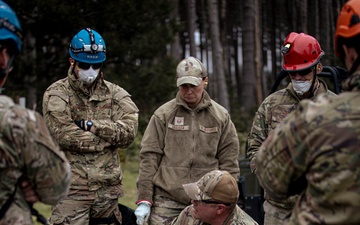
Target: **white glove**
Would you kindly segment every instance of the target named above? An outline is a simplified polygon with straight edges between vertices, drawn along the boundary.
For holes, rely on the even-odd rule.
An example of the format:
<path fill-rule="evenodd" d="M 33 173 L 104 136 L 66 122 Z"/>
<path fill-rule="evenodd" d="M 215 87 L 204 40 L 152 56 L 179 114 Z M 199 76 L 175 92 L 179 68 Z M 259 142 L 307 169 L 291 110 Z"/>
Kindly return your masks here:
<path fill-rule="evenodd" d="M 136 221 L 138 225 L 143 225 L 145 221 L 147 221 L 149 217 L 150 213 L 151 204 L 149 202 L 145 201 L 140 201 L 142 202 L 138 203 L 138 206 L 135 211 L 135 214 L 137 218 L 137 221 Z"/>

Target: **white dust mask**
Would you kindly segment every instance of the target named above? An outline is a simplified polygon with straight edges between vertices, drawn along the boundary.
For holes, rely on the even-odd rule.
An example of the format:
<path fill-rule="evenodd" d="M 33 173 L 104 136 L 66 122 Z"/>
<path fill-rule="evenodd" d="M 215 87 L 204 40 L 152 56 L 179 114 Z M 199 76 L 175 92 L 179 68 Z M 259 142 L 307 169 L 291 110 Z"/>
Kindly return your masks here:
<path fill-rule="evenodd" d="M 78 73 L 79 79 L 81 82 L 82 80 L 84 84 L 91 84 L 97 78 L 100 69 L 95 70 L 91 67 L 87 70 L 80 69 Z"/>
<path fill-rule="evenodd" d="M 303 81 L 298 81 L 291 79 L 294 91 L 299 95 L 303 95 L 305 93 L 309 91 L 312 85 L 312 81 L 307 81 L 309 80 Z"/>

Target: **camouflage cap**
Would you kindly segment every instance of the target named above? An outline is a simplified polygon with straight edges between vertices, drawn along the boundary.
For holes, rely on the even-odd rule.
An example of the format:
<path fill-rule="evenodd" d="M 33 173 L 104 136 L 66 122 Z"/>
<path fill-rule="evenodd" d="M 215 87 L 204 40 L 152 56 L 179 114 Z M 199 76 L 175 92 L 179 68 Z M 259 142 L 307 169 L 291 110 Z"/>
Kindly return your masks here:
<path fill-rule="evenodd" d="M 177 66 L 176 73 L 177 83 L 177 87 L 178 87 L 183 84 L 191 84 L 196 86 L 200 85 L 202 79 L 207 76 L 206 70 L 202 62 L 196 58 L 194 57 L 189 57 L 187 58 L 182 60 Z"/>
<path fill-rule="evenodd" d="M 226 203 L 236 203 L 239 195 L 238 186 L 236 181 L 233 176 L 226 171 L 214 170 L 204 175 L 199 181 L 194 183 L 184 184 L 183 187 L 186 193 L 190 199 L 195 200 L 212 200 L 217 202 Z"/>

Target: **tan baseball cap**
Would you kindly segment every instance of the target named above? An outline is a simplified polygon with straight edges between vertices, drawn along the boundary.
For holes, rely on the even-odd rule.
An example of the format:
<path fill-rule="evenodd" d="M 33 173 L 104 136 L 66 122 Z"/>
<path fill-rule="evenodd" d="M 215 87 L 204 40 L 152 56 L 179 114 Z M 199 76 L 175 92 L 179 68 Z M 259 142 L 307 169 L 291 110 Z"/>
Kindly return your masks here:
<path fill-rule="evenodd" d="M 177 87 L 178 87 L 183 84 L 191 84 L 196 86 L 200 85 L 201 82 L 203 78 L 207 76 L 206 70 L 202 62 L 196 58 L 194 57 L 189 57 L 187 58 L 182 60 L 177 66 L 176 73 L 177 83 Z"/>
<path fill-rule="evenodd" d="M 186 193 L 190 199 L 195 200 L 210 200 L 221 203 L 236 203 L 239 195 L 238 185 L 234 177 L 226 171 L 214 170 L 204 175 L 201 179 L 194 183 L 184 184 L 183 187 Z"/>

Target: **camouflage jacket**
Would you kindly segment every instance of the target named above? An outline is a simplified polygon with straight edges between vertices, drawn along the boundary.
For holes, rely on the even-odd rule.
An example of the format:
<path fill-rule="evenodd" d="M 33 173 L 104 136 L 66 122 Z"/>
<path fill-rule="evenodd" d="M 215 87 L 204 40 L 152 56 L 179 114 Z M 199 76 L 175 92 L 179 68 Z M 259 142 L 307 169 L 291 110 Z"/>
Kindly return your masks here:
<path fill-rule="evenodd" d="M 238 206 L 236 205 L 234 209 L 229 215 L 224 222 L 223 225 L 258 225 L 258 223 L 245 212 Z M 191 205 L 187 207 L 181 212 L 179 216 L 172 221 L 171 225 L 210 225 L 197 219 L 196 219 L 192 216 L 194 209 L 193 205 Z"/>
<path fill-rule="evenodd" d="M 122 179 L 122 174 L 118 152 L 118 147 L 125 148 L 132 143 L 137 133 L 138 123 L 138 109 L 126 91 L 117 85 L 106 81 L 100 76 L 89 89 L 83 86 L 83 83 L 76 79 L 70 66 L 67 78 L 62 79 L 54 83 L 45 91 L 43 99 L 43 114 L 51 133 L 60 146 L 65 153 L 71 164 L 73 176 L 71 189 L 95 191 L 106 186 L 111 198 L 116 198 L 123 195 L 121 183 Z M 73 121 L 82 119 L 91 120 L 96 128 L 96 134 L 80 129 Z M 105 147 L 105 143 L 110 143 L 111 147 Z"/>
<path fill-rule="evenodd" d="M 67 195 L 71 179 L 70 165 L 66 158 L 52 138 L 44 121 L 40 114 L 34 111 L 26 109 L 14 104 L 12 100 L 5 96 L 0 96 L 0 181 L 0 208 L 4 207 L 5 203 L 14 192 L 15 194 L 14 199 L 3 218 L 0 218 L 0 224 L 13 225 L 26 225 L 33 224 L 29 206 L 26 201 L 19 185 L 21 179 L 24 178 L 28 180 L 35 189 L 41 202 L 54 205 Z"/>
<path fill-rule="evenodd" d="M 270 196 L 275 199 L 284 199 L 293 194 L 301 194 L 293 210 L 290 218 L 286 224 L 359 224 L 360 218 L 359 210 L 360 206 L 360 171 L 359 167 L 360 163 L 360 91 L 344 92 L 337 96 L 331 96 L 321 95 L 316 102 L 305 100 L 300 103 L 297 109 L 284 120 L 269 136 L 260 148 L 255 162 L 258 172 L 260 183 Z"/>
<path fill-rule="evenodd" d="M 263 101 L 255 115 L 253 122 L 253 124 L 248 136 L 248 143 L 247 156 L 249 157 L 251 170 L 256 173 L 256 168 L 254 163 L 258 150 L 260 146 L 265 140 L 268 135 L 289 113 L 296 109 L 300 101 L 299 96 L 293 91 L 292 83 L 288 83 L 290 84 L 284 89 L 278 91 L 270 95 Z M 295 203 L 296 198 L 291 198 L 285 201 L 278 202 L 268 197 L 265 192 L 265 199 L 269 201 L 272 204 L 284 208 L 288 209 L 292 208 Z M 318 96 L 323 93 L 327 93 L 331 95 L 335 96 L 335 94 L 329 90 L 326 85 L 322 80 L 318 79 L 320 84 L 318 89 L 315 95 L 310 99 L 314 100 Z"/>
<path fill-rule="evenodd" d="M 212 170 L 217 169 L 225 170 L 238 179 L 239 173 L 238 157 L 239 151 L 239 141 L 235 127 L 231 120 L 228 112 L 221 106 L 210 98 L 207 92 L 204 90 L 203 98 L 197 107 L 193 110 L 189 108 L 184 100 L 182 100 L 178 92 L 176 98 L 166 103 L 157 109 L 151 118 L 143 137 L 140 155 L 141 160 L 139 177 L 137 182 L 138 194 L 138 200 L 147 200 L 152 202 L 154 195 L 162 196 L 185 205 L 189 205 L 190 201 L 181 184 L 194 182 L 200 179 L 203 175 Z"/>

